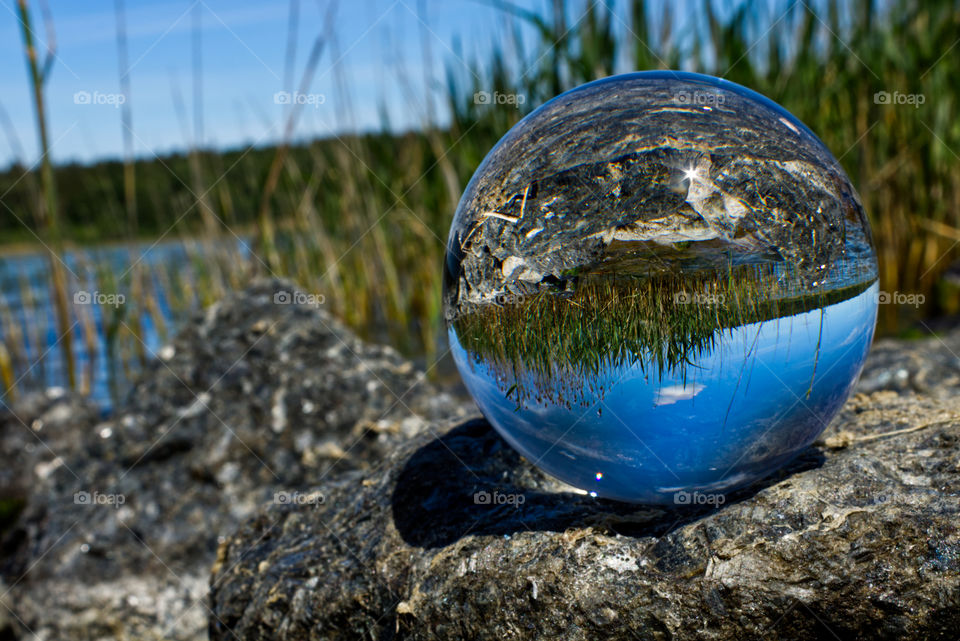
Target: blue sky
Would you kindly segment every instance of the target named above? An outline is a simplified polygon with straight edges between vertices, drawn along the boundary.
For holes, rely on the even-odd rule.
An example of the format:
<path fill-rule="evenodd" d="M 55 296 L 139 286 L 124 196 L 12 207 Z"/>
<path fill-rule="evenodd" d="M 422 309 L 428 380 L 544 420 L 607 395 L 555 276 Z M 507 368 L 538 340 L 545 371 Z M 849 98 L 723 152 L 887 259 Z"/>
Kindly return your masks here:
<path fill-rule="evenodd" d="M 126 16 L 134 153 L 141 158 L 183 150 L 197 137 L 193 52 L 195 24 L 201 35 L 201 144 L 206 147 L 233 148 L 279 141 L 289 108 L 276 102 L 276 92 L 289 90 L 286 63 L 291 0 L 122 0 Z M 518 62 L 505 34 L 519 26 L 525 42 L 535 42 L 530 25 L 515 21 L 492 0 L 295 0 L 300 10 L 292 78 L 297 87 L 313 44 L 323 30 L 327 9 L 333 4 L 332 32 L 309 87 L 295 136 L 300 139 L 379 127 L 384 107 L 394 130 L 417 128 L 431 111 L 441 125 L 445 119 L 442 101 L 445 66 L 467 75 L 466 61 L 487 61 L 495 42 L 503 47 L 509 64 Z M 56 58 L 47 88 L 47 109 L 54 162 L 122 157 L 123 129 L 116 96 L 120 96 L 115 1 L 48 0 L 56 37 Z M 0 107 L 13 126 L 0 128 L 0 168 L 18 159 L 29 165 L 38 159 L 36 126 L 15 0 L 0 0 L 0 94 Z M 675 33 L 691 36 L 703 6 L 698 0 L 666 1 L 672 9 Z M 758 36 L 783 15 L 785 0 L 767 0 L 756 15 Z M 624 34 L 627 28 L 626 2 L 597 0 L 615 11 L 614 29 Z M 510 0 L 511 5 L 547 16 L 553 0 Z M 40 49 L 47 40 L 39 0 L 29 0 Z M 568 1 L 568 25 L 575 26 L 590 0 Z M 718 2 L 717 11 L 721 17 L 734 9 L 735 3 Z M 662 16 L 662 3 L 652 2 L 647 9 L 653 18 Z"/>
<path fill-rule="evenodd" d="M 202 144 L 229 148 L 278 140 L 287 108 L 275 102 L 275 93 L 286 89 L 285 78 L 289 1 L 268 2 L 249 0 L 125 0 L 135 153 L 140 156 L 183 149 L 194 135 L 193 28 L 198 17 L 202 36 Z M 486 3 L 436 0 L 355 0 L 338 4 L 333 23 L 334 43 L 325 49 L 309 90 L 312 102 L 303 109 L 297 136 L 327 135 L 331 132 L 378 127 L 380 105 L 387 107 L 393 128 L 413 127 L 424 121 L 427 95 L 439 96 L 439 86 L 425 92 L 423 41 L 428 44 L 433 78 L 441 80 L 443 64 L 459 65 L 453 44 L 459 39 L 468 59 L 489 48 L 504 26 L 504 15 Z M 59 162 L 121 156 L 122 128 L 116 95 L 120 94 L 114 3 L 49 0 L 57 41 L 57 57 L 47 89 L 53 159 Z M 15 0 L 0 0 L 0 54 L 6 63 L 0 67 L 0 105 L 8 113 L 19 143 L 0 135 L 0 167 L 16 158 L 18 143 L 27 163 L 37 158 L 35 122 Z M 322 30 L 328 0 L 300 1 L 294 78 L 299 81 L 314 40 Z M 33 0 L 34 29 L 41 41 L 46 40 L 38 3 Z M 538 8 L 544 3 L 533 0 L 516 4 Z"/>

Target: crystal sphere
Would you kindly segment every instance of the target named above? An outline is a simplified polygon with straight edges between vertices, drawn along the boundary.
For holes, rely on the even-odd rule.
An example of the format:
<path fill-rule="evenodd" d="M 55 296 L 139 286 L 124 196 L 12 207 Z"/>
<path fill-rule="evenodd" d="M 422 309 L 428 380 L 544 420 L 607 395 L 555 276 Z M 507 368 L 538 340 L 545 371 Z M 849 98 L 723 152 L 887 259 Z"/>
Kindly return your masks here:
<path fill-rule="evenodd" d="M 542 470 L 592 495 L 640 503 L 720 504 L 726 492 L 769 475 L 814 442 L 848 397 L 864 363 L 875 325 L 878 299 L 876 254 L 860 199 L 838 162 L 811 130 L 773 101 L 734 83 L 698 74 L 665 71 L 619 75 L 580 86 L 544 104 L 513 127 L 487 155 L 461 197 L 450 232 L 444 268 L 444 310 L 452 353 L 465 385 L 490 423 L 511 445 Z"/>

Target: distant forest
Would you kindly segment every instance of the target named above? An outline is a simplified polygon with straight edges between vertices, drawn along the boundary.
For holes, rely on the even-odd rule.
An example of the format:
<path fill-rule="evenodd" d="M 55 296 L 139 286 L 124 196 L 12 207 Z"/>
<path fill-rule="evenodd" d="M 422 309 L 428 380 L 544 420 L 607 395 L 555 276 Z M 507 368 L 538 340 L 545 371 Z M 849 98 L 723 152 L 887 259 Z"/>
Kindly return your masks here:
<path fill-rule="evenodd" d="M 77 163 L 57 165 L 54 170 L 58 193 L 60 222 L 64 237 L 80 244 L 136 238 L 153 238 L 175 226 L 175 232 L 189 235 L 203 230 L 203 207 L 208 207 L 223 224 L 245 226 L 255 223 L 267 174 L 278 149 L 275 145 L 245 149 L 188 152 L 134 161 L 136 218 L 130 221 L 125 208 L 124 161 L 107 160 L 91 164 Z M 391 196 L 387 189 L 398 149 L 421 151 L 425 168 L 435 162 L 424 135 L 419 133 L 379 134 L 323 139 L 292 146 L 269 206 L 280 219 L 297 205 L 289 196 L 292 189 L 301 190 L 309 184 L 317 211 L 330 213 L 330 223 L 339 218 L 344 176 L 337 166 L 348 149 L 363 150 L 362 171 L 378 173 L 364 187 L 384 192 L 379 199 Z M 0 207 L 0 243 L 36 242 L 39 187 L 37 174 L 17 162 L 0 174 L 0 193 L 5 207 Z M 441 203 L 421 202 L 417 208 L 435 212 Z M 430 200 L 429 191 L 417 194 Z M 206 203 L 197 205 L 199 196 Z"/>

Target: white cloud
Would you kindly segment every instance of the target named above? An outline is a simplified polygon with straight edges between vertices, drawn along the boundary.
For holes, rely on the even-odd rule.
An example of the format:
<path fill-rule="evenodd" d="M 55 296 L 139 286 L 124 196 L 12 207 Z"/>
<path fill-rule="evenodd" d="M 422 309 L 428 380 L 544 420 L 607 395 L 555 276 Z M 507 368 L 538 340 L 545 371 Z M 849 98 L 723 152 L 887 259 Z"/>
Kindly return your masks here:
<path fill-rule="evenodd" d="M 690 384 L 686 385 L 675 385 L 661 388 L 658 392 L 654 405 L 657 406 L 673 404 L 679 401 L 691 399 L 705 389 L 705 385 L 701 384 Z"/>

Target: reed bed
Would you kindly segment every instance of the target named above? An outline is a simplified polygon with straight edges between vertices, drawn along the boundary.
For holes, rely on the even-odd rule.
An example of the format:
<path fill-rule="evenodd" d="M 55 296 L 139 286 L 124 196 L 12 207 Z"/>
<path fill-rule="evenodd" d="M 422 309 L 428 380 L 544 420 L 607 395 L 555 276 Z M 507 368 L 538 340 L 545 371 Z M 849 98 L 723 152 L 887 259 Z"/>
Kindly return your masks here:
<path fill-rule="evenodd" d="M 696 368 L 696 361 L 716 348 L 725 331 L 745 325 L 813 311 L 856 296 L 866 290 L 876 279 L 865 279 L 825 290 L 804 288 L 797 276 L 769 266 L 743 265 L 717 270 L 632 277 L 610 274 L 580 278 L 573 293 L 544 291 L 529 297 L 510 297 L 511 305 L 480 305 L 456 316 L 451 324 L 460 344 L 475 361 L 493 370 L 519 405 L 533 393 L 556 400 L 575 398 L 577 386 L 606 379 L 614 373 L 635 366 L 656 380 L 668 375 L 686 381 L 689 367 Z"/>
<path fill-rule="evenodd" d="M 163 305 L 174 309 L 174 322 L 261 274 L 292 278 L 304 291 L 324 295 L 327 308 L 367 338 L 389 341 L 429 365 L 446 351 L 440 296 L 441 266 L 447 229 L 461 190 L 490 147 L 527 112 L 566 89 L 612 73 L 649 69 L 679 68 L 722 76 L 768 95 L 806 122 L 834 151 L 858 187 L 871 220 L 880 261 L 881 290 L 924 295 L 926 304 L 916 307 L 882 306 L 880 333 L 900 332 L 922 319 L 958 311 L 958 292 L 939 277 L 960 254 L 960 136 L 955 89 L 960 67 L 954 46 L 960 27 L 960 2 L 954 0 L 828 3 L 738 1 L 683 4 L 629 0 L 619 3 L 553 2 L 536 12 L 494 0 L 507 26 L 487 54 L 471 59 L 468 70 L 451 57 L 437 71 L 450 118 L 442 118 L 408 97 L 409 108 L 422 110 L 424 126 L 416 132 L 394 133 L 385 119 L 381 131 L 297 143 L 295 114 L 277 147 L 213 151 L 189 141 L 186 154 L 138 161 L 128 151 L 122 161 L 85 166 L 52 166 L 47 155 L 39 167 L 28 171 L 25 160 L 0 175 L 0 242 L 32 242 L 46 254 L 46 287 L 20 287 L 19 305 L 54 311 L 38 321 L 54 327 L 63 385 L 89 389 L 93 366 L 76 362 L 75 354 L 93 341 L 107 341 L 108 365 L 118 384 L 151 355 L 143 346 L 144 324 L 164 325 Z M 188 266 L 174 273 L 150 271 L 133 249 L 127 264 L 67 269 L 61 258 L 84 243 L 112 240 L 130 244 L 134 240 L 174 240 L 194 246 Z M 0 305 L 0 377 L 7 397 L 34 380 L 49 380 L 36 356 L 48 350 L 47 332 Z M 46 149 L 45 81 L 54 53 L 34 51 L 30 2 L 18 0 L 37 113 L 38 135 Z M 288 68 L 289 85 L 307 86 L 318 61 L 338 50 L 335 35 L 326 22 L 300 75 Z M 75 291 L 92 288 L 129 293 L 124 308 L 79 309 L 71 303 Z M 524 95 L 522 106 L 476 103 L 477 91 Z M 350 86 L 344 69 L 336 69 L 344 95 L 335 104 L 342 123 L 350 123 Z M 118 69 L 126 87 L 126 38 L 120 1 L 117 25 Z M 129 100 L 120 114 L 120 128 L 136 119 L 136 101 Z M 924 96 L 920 106 L 884 100 L 883 95 Z M 203 89 L 198 61 L 194 92 Z M 5 134 L 16 148 L 16 131 Z"/>

